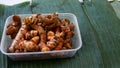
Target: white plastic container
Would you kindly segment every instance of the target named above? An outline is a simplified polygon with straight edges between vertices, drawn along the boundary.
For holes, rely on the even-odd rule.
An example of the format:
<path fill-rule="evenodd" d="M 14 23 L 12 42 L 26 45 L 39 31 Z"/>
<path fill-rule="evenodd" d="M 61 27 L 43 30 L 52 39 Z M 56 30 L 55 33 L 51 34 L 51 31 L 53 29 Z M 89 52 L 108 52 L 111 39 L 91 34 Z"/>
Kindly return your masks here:
<path fill-rule="evenodd" d="M 40 59 L 44 59 L 59 58 L 64 58 L 71 57 L 75 55 L 76 51 L 80 49 L 82 45 L 81 36 L 80 31 L 78 25 L 77 19 L 75 15 L 70 13 L 59 13 L 59 17 L 62 18 L 68 18 L 70 21 L 71 22 L 75 25 L 75 34 L 72 39 L 72 45 L 73 49 L 63 50 L 54 51 L 42 52 L 33 52 L 19 53 L 9 53 L 7 52 L 9 47 L 10 47 L 11 44 L 13 40 L 9 38 L 6 34 L 6 28 L 8 24 L 12 21 L 12 16 L 9 16 L 6 21 L 4 29 L 2 38 L 1 43 L 1 52 L 9 57 L 14 60 L 29 60 Z M 21 18 L 21 20 L 25 17 L 31 16 L 33 14 L 18 14 Z"/>

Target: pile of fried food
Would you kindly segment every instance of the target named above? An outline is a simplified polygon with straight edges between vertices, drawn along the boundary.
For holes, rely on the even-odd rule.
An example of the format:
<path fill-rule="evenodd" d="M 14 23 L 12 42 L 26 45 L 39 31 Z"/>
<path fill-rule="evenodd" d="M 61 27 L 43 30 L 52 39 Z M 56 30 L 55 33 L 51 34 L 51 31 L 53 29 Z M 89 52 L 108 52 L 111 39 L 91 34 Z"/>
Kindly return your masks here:
<path fill-rule="evenodd" d="M 72 23 L 70 23 L 69 19 L 65 18 L 61 18 L 61 20 L 58 16 L 58 13 L 54 13 L 52 14 L 43 15 L 41 14 L 34 14 L 28 17 L 26 17 L 23 19 L 23 23 L 21 23 L 21 19 L 18 15 L 14 15 L 13 17 L 13 21 L 7 26 L 6 34 L 13 39 L 14 39 L 8 50 L 9 53 L 13 53 L 28 52 L 43 52 L 57 50 L 62 50 L 71 49 L 72 47 L 71 38 L 73 37 L 74 33 L 74 24 Z"/>

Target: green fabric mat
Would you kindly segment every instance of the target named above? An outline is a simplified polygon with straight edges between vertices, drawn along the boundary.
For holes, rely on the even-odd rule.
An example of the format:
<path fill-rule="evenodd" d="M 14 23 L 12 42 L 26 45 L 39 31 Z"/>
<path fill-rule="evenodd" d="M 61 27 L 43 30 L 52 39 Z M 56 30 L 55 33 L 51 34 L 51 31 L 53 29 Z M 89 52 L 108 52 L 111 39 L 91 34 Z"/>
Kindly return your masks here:
<path fill-rule="evenodd" d="M 29 3 L 27 2 L 20 4 L 12 6 L 8 6 L 0 5 L 0 37 L 1 39 L 3 28 L 4 28 L 4 24 L 7 17 L 13 14 L 22 14 L 41 13 L 52 13 L 58 11 L 56 12 L 63 13 L 72 13 L 76 15 L 78 20 L 79 27 L 81 31 L 82 40 L 83 44 L 81 49 L 76 53 L 74 57 L 70 58 L 62 59 L 55 59 L 43 60 L 25 61 L 13 61 L 4 55 L 0 53 L 0 64 L 2 68 L 119 68 L 120 66 L 120 43 L 120 21 L 117 16 L 112 7 L 106 0 L 92 0 L 92 2 L 88 2 L 88 0 L 84 0 L 86 1 L 82 4 L 79 3 L 78 0 L 33 0 L 33 4 L 31 8 L 29 7 Z"/>

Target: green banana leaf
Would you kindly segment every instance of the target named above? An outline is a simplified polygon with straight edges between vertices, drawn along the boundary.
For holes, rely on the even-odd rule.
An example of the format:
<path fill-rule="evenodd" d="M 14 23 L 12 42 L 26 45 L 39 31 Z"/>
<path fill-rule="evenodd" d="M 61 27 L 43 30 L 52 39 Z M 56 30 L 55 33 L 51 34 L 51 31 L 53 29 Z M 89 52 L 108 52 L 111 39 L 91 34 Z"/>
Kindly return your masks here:
<path fill-rule="evenodd" d="M 92 2 L 89 2 L 89 0 L 84 0 L 84 3 L 81 4 L 78 0 L 33 0 L 33 2 L 32 6 L 29 6 L 29 3 L 27 2 L 12 6 L 10 6 L 0 5 L 0 39 L 2 36 L 2 34 L 6 18 L 11 15 L 16 14 L 23 14 L 42 13 L 51 13 L 55 12 L 64 13 L 71 13 L 75 14 L 78 20 L 79 28 L 81 32 L 82 39 L 83 45 L 82 43 L 82 48 L 76 53 L 74 57 L 70 58 L 60 59 L 39 60 L 27 61 L 13 61 L 9 58 L 1 53 L 0 54 L 0 66 L 3 68 L 119 68 L 120 66 L 120 43 L 120 21 L 116 14 L 114 9 L 113 8 L 110 3 L 105 0 L 92 0 Z"/>

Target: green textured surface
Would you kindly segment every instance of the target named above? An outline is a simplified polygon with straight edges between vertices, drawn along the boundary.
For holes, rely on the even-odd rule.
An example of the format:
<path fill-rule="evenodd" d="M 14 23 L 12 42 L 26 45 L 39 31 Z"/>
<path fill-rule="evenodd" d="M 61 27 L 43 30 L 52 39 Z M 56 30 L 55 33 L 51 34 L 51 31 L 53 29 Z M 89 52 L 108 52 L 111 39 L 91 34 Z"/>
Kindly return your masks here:
<path fill-rule="evenodd" d="M 119 63 L 120 65 L 120 58 L 119 60 L 120 54 L 119 55 L 120 49 L 120 26 L 119 28 L 120 24 L 120 21 L 109 4 L 110 3 L 106 3 L 108 2 L 104 0 L 99 1 L 97 0 L 93 0 L 90 7 L 89 3 L 85 2 L 84 8 L 87 15 L 90 21 L 90 24 L 94 32 L 94 35 L 96 39 L 98 47 L 99 47 L 100 55 L 101 53 L 102 62 L 105 68 L 118 68 L 120 67 Z"/>
<path fill-rule="evenodd" d="M 68 13 L 72 13 L 76 15 L 78 20 L 79 25 L 81 32 L 83 44 L 82 48 L 76 53 L 74 57 L 65 59 L 56 59 L 44 60 L 26 61 L 13 61 L 6 57 L 5 55 L 1 54 L 0 55 L 0 66 L 3 68 L 120 68 L 120 45 L 120 21 L 117 16 L 112 7 L 106 0 L 92 0 L 92 2 L 88 2 L 88 0 L 85 0 L 85 4 L 81 4 L 77 1 L 79 0 L 41 0 L 33 0 L 33 4 L 32 8 L 29 7 L 29 3 L 28 2 L 21 4 L 13 6 L 4 6 L 0 5 L 0 32 L 3 30 L 5 19 L 9 16 L 13 14 L 21 14 L 39 13 L 52 13 L 57 11 L 61 13 L 61 12 L 63 13 L 67 12 Z M 1 33 L 0 33 L 0 37 L 1 37 Z"/>
<path fill-rule="evenodd" d="M 119 19 L 120 19 L 120 2 L 116 1 L 112 2 L 111 4 L 115 11 Z"/>

